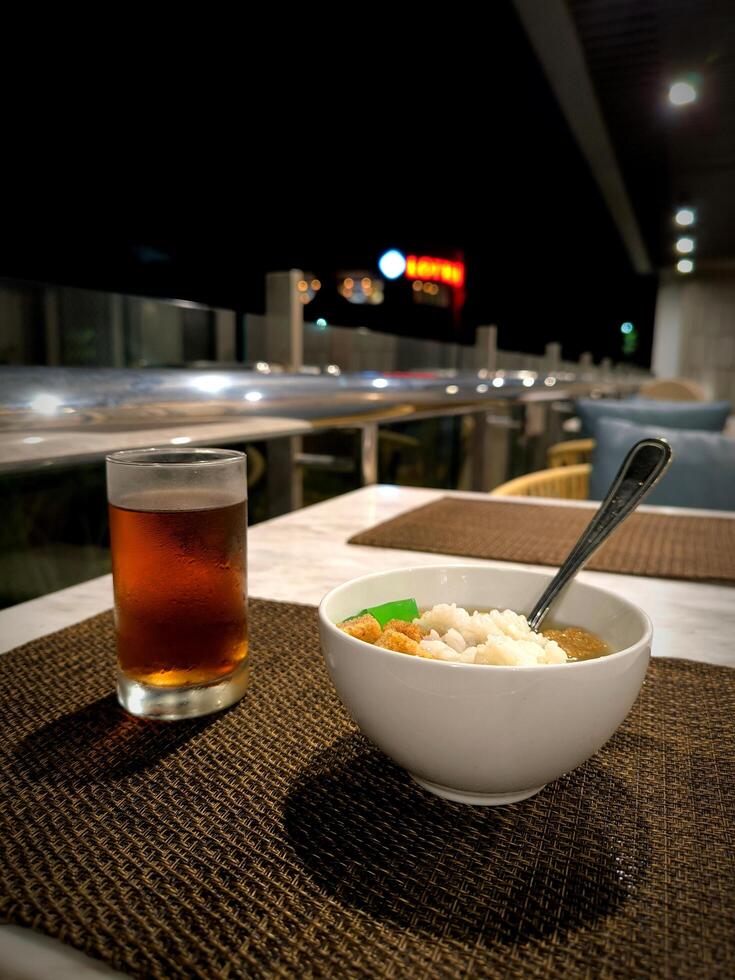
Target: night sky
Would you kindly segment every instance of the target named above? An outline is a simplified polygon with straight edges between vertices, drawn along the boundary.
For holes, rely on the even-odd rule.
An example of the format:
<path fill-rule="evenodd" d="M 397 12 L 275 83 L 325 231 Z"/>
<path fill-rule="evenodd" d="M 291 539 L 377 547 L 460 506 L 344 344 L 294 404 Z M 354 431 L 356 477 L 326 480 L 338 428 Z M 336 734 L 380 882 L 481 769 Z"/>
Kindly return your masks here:
<path fill-rule="evenodd" d="M 538 352 L 550 340 L 561 340 L 566 358 L 587 350 L 621 360 L 621 322 L 634 321 L 642 340 L 635 360 L 648 362 L 657 281 L 634 273 L 610 217 L 510 6 L 501 2 L 456 34 L 447 24 L 422 24 L 382 37 L 381 48 L 315 41 L 300 52 L 297 68 L 286 78 L 277 66 L 289 64 L 289 45 L 279 48 L 279 60 L 240 65 L 230 59 L 217 87 L 189 77 L 165 97 L 145 98 L 155 79 L 130 77 L 92 133 L 84 118 L 65 120 L 64 142 L 44 176 L 21 174 L 6 186 L 5 219 L 0 234 L 0 275 L 141 294 L 188 299 L 249 312 L 263 312 L 263 278 L 266 270 L 298 266 L 317 275 L 326 285 L 307 315 L 396 332 L 471 341 L 477 324 L 497 323 L 501 348 Z M 375 268 L 380 254 L 388 247 L 449 257 L 462 252 L 467 265 L 467 298 L 460 323 L 422 307 L 351 307 L 334 290 L 336 272 L 346 268 Z M 197 99 L 186 102 L 197 83 Z"/>

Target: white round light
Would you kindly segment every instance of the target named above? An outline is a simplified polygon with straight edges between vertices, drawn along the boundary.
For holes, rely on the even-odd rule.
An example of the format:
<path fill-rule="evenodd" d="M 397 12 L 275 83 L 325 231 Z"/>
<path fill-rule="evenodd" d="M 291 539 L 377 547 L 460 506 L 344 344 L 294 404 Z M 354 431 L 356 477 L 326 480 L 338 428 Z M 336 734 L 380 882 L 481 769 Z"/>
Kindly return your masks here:
<path fill-rule="evenodd" d="M 550 387 L 555 385 L 556 383 L 556 378 L 552 377 L 547 377 L 544 382 L 545 385 Z"/>
<path fill-rule="evenodd" d="M 672 84 L 669 89 L 668 97 L 671 104 L 677 106 L 689 104 L 695 101 L 697 97 L 697 92 L 693 85 L 685 81 L 679 81 Z"/>
<path fill-rule="evenodd" d="M 492 385 L 497 388 L 502 387 L 505 383 L 503 378 L 495 377 L 492 382 Z"/>
<path fill-rule="evenodd" d="M 455 385 L 450 385 L 445 388 L 446 393 L 449 394 L 457 394 L 459 391 L 459 387 Z"/>
<path fill-rule="evenodd" d="M 479 393 L 485 393 L 489 390 L 487 384 L 481 384 L 477 385 L 476 390 Z"/>
<path fill-rule="evenodd" d="M 253 402 L 257 402 L 261 400 L 263 396 L 261 392 L 257 391 L 251 391 L 246 393 L 244 397 L 246 401 Z"/>
<path fill-rule="evenodd" d="M 693 239 L 689 237 L 680 237 L 676 243 L 676 250 L 681 254 L 689 254 L 694 251 L 695 244 Z"/>
<path fill-rule="evenodd" d="M 392 280 L 396 279 L 402 275 L 406 268 L 406 258 L 401 252 L 395 249 L 390 249 L 381 256 L 378 262 L 378 266 L 381 272 L 387 279 Z"/>
<path fill-rule="evenodd" d="M 688 274 L 692 272 L 694 268 L 694 262 L 690 259 L 680 259 L 677 263 L 676 267 L 678 272 L 682 274 Z"/>
<path fill-rule="evenodd" d="M 534 384 L 534 379 L 530 377 L 525 377 L 522 382 L 524 386 L 529 387 L 533 386 Z"/>
<path fill-rule="evenodd" d="M 377 378 L 372 381 L 373 387 L 380 388 L 385 388 L 388 384 L 388 380 L 384 378 Z"/>
<path fill-rule="evenodd" d="M 695 220 L 695 212 L 689 208 L 680 208 L 675 215 L 675 220 L 676 224 L 682 227 L 687 227 L 693 224 Z"/>
<path fill-rule="evenodd" d="M 214 374 L 209 375 L 203 375 L 193 380 L 192 384 L 197 390 L 208 393 L 218 393 L 229 385 L 229 380 L 225 377 Z"/>
<path fill-rule="evenodd" d="M 36 395 L 36 397 L 30 402 L 30 407 L 35 411 L 43 415 L 53 415 L 62 404 L 62 399 L 55 395 L 47 393 Z"/>

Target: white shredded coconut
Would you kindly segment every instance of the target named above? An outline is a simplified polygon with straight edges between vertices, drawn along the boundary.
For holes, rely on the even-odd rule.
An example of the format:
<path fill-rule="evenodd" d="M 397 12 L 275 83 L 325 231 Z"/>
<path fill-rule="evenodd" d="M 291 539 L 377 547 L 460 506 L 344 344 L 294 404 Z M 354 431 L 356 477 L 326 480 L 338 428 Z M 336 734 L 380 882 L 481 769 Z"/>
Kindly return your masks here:
<path fill-rule="evenodd" d="M 496 665 L 523 666 L 563 663 L 568 659 L 566 652 L 554 641 L 530 629 L 526 617 L 511 610 L 471 613 L 454 603 L 437 605 L 414 620 L 428 635 L 419 643 L 429 656 L 437 659 L 457 662 Z"/>

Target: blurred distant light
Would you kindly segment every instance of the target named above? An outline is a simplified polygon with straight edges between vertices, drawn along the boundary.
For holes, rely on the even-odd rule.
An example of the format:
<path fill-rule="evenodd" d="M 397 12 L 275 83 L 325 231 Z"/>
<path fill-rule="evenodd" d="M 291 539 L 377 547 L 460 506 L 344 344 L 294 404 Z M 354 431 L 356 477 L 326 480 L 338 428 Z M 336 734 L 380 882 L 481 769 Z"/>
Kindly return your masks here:
<path fill-rule="evenodd" d="M 678 261 L 676 267 L 678 272 L 682 274 L 688 274 L 694 271 L 694 263 L 691 259 L 683 258 Z"/>
<path fill-rule="evenodd" d="M 220 375 L 212 374 L 203 375 L 195 379 L 191 382 L 192 386 L 198 390 L 208 393 L 218 393 L 228 386 L 230 382 L 227 378 Z"/>
<path fill-rule="evenodd" d="M 503 386 L 505 382 L 503 378 L 499 378 L 497 377 L 493 379 L 492 384 L 494 387 L 499 388 Z"/>
<path fill-rule="evenodd" d="M 676 250 L 681 254 L 689 254 L 694 251 L 695 243 L 693 239 L 689 237 L 680 237 L 676 242 Z"/>
<path fill-rule="evenodd" d="M 682 227 L 687 227 L 691 225 L 695 222 L 696 216 L 694 210 L 690 208 L 680 208 L 675 215 L 675 220 L 676 224 Z"/>
<path fill-rule="evenodd" d="M 421 292 L 423 288 L 423 283 L 419 280 L 415 280 L 412 285 L 412 289 L 416 292 Z"/>
<path fill-rule="evenodd" d="M 271 369 L 269 363 L 264 361 L 258 361 L 255 366 L 257 371 L 263 373 L 271 373 Z"/>
<path fill-rule="evenodd" d="M 182 445 L 187 444 L 191 442 L 191 437 L 183 436 L 179 436 L 173 438 L 170 440 L 171 444 L 178 445 Z"/>
<path fill-rule="evenodd" d="M 318 318 L 315 322 L 316 327 L 321 330 L 325 330 L 327 327 L 327 320 L 323 318 Z"/>
<path fill-rule="evenodd" d="M 297 282 L 297 288 L 299 292 L 304 292 L 308 289 L 308 285 L 305 280 L 301 280 Z"/>
<path fill-rule="evenodd" d="M 354 280 L 350 277 L 346 277 L 344 280 L 344 288 L 348 290 L 353 288 L 354 284 Z"/>
<path fill-rule="evenodd" d="M 47 393 L 43 393 L 36 396 L 30 403 L 30 408 L 42 415 L 54 415 L 62 403 L 62 399 L 55 395 Z"/>
<path fill-rule="evenodd" d="M 481 384 L 477 385 L 476 390 L 479 393 L 486 393 L 489 389 L 487 384 Z"/>
<path fill-rule="evenodd" d="M 531 377 L 525 377 L 522 382 L 524 386 L 529 387 L 530 387 L 534 385 L 534 379 Z"/>
<path fill-rule="evenodd" d="M 384 378 L 377 378 L 372 381 L 373 387 L 380 388 L 384 388 L 388 386 L 388 380 Z"/>
<path fill-rule="evenodd" d="M 406 258 L 401 252 L 395 249 L 390 249 L 381 256 L 378 262 L 378 266 L 382 274 L 389 280 L 394 280 L 400 277 L 404 272 L 406 268 Z"/>
<path fill-rule="evenodd" d="M 31 436 L 23 439 L 22 442 L 25 444 L 37 444 L 42 442 L 44 438 L 37 436 Z"/>
<path fill-rule="evenodd" d="M 459 393 L 459 387 L 456 385 L 448 385 L 445 389 L 446 393 L 451 395 Z"/>
<path fill-rule="evenodd" d="M 372 285 L 372 281 L 370 277 L 363 277 L 361 280 L 361 286 L 365 289 L 370 289 Z"/>
<path fill-rule="evenodd" d="M 686 81 L 677 81 L 670 86 L 668 96 L 669 100 L 672 105 L 679 106 L 689 104 L 695 101 L 697 97 L 697 91 L 691 83 Z"/>
<path fill-rule="evenodd" d="M 317 291 L 321 288 L 321 281 L 315 278 L 311 282 L 311 286 L 312 290 Z"/>
<path fill-rule="evenodd" d="M 556 378 L 552 377 L 547 377 L 544 382 L 545 385 L 550 387 L 555 385 L 556 383 Z"/>
<path fill-rule="evenodd" d="M 326 371 L 328 374 L 336 376 L 341 374 L 341 370 L 338 365 L 334 364 L 330 364 L 326 366 Z"/>
<path fill-rule="evenodd" d="M 257 391 L 248 391 L 244 397 L 246 401 L 253 402 L 257 402 L 261 400 L 263 396 L 261 392 Z"/>
<path fill-rule="evenodd" d="M 621 324 L 620 329 L 621 333 L 626 334 L 626 335 L 632 333 L 634 329 L 633 323 L 627 321 Z"/>

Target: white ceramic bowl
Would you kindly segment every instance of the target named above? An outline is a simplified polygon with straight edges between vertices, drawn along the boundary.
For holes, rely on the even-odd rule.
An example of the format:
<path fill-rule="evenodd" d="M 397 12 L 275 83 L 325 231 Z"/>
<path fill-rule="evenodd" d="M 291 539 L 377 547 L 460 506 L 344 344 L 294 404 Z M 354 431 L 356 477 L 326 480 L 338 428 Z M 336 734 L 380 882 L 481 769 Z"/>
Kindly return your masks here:
<path fill-rule="evenodd" d="M 582 764 L 610 738 L 629 712 L 641 688 L 650 655 L 652 628 L 647 615 L 629 601 L 595 586 L 573 581 L 551 612 L 556 623 L 580 626 L 602 637 L 616 652 L 598 659 L 569 664 L 516 667 L 465 664 L 428 660 L 369 646 L 337 629 L 336 624 L 362 608 L 413 596 L 421 609 L 449 601 L 470 609 L 507 608 L 528 613 L 545 586 L 551 574 L 530 570 L 496 569 L 478 565 L 437 565 L 391 570 L 354 579 L 330 591 L 320 603 L 319 614 L 322 648 L 329 673 L 339 696 L 364 734 L 427 790 L 454 801 L 483 805 L 502 805 L 531 797 L 550 781 Z"/>

